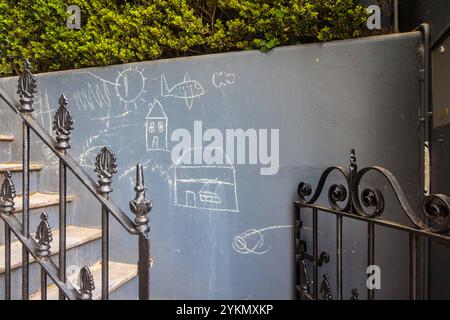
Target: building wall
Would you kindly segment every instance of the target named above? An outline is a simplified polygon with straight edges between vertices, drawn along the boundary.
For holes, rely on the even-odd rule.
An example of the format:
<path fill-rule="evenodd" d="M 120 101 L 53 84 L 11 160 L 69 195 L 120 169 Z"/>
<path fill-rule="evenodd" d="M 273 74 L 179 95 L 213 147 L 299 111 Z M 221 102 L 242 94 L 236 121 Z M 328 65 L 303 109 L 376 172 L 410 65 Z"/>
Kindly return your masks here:
<path fill-rule="evenodd" d="M 151 241 L 154 264 L 151 270 L 151 298 L 230 299 L 290 299 L 294 297 L 293 207 L 298 183 L 302 180 L 315 184 L 323 168 L 334 165 L 348 166 L 350 149 L 356 148 L 359 167 L 378 165 L 388 168 L 397 176 L 414 208 L 418 207 L 419 173 L 417 116 L 420 105 L 420 60 L 417 55 L 421 44 L 421 33 L 412 33 L 278 48 L 266 54 L 255 51 L 211 55 L 51 73 L 38 75 L 39 92 L 36 98 L 36 118 L 51 131 L 51 115 L 57 107 L 58 97 L 63 93 L 67 96 L 76 126 L 71 136 L 72 148 L 69 153 L 95 178 L 93 162 L 101 146 L 108 145 L 117 154 L 119 172 L 114 176 L 112 197 L 125 211 L 134 195 L 134 166 L 138 161 L 144 164 L 148 196 L 154 201 L 151 216 Z M 214 128 L 222 132 L 229 129 L 279 130 L 279 171 L 274 175 L 261 175 L 262 164 L 235 164 L 236 194 L 239 212 L 221 212 L 175 206 L 173 196 L 174 178 L 170 151 L 176 143 L 169 140 L 174 129 L 183 128 L 195 136 L 194 121 L 202 121 L 204 130 Z M 377 245 L 376 262 L 383 269 L 382 290 L 375 295 L 379 298 L 408 298 L 408 236 L 377 229 Z M 366 227 L 346 220 L 344 224 L 344 296 L 349 296 L 352 288 L 358 288 L 361 299 L 365 299 L 366 267 Z M 146 116 L 155 98 L 159 100 L 168 116 L 169 150 L 146 150 Z M 100 206 L 69 176 L 71 189 L 80 200 L 74 203 L 74 221 L 82 225 L 100 225 Z M 121 261 L 136 262 L 137 239 L 126 234 L 116 222 L 111 222 L 111 258 Z M 329 272 L 331 283 L 335 283 L 334 253 L 335 229 L 333 216 L 320 216 L 319 249 L 330 252 L 331 262 L 319 272 Z M 161 93 L 161 76 L 165 77 L 169 88 L 182 84 L 186 74 L 203 88 L 204 94 L 191 101 Z M 125 72 L 135 73 L 133 78 L 145 82 L 145 91 L 133 100 L 124 100 L 116 89 L 116 77 Z M 44 174 L 46 184 L 56 189 L 56 162 L 38 141 L 33 140 L 33 158 L 43 160 L 51 164 Z M 386 217 L 405 222 L 385 182 L 373 176 L 367 183 L 376 184 L 386 192 Z M 6 128 L 20 137 L 20 126 L 15 115 L 2 104 L 1 117 L 12 120 Z M 0 84 L 14 93 L 16 78 L 0 79 Z M 304 214 L 305 239 L 311 248 L 310 220 Z M 226 77 L 229 81 L 216 82 L 217 76 Z"/>

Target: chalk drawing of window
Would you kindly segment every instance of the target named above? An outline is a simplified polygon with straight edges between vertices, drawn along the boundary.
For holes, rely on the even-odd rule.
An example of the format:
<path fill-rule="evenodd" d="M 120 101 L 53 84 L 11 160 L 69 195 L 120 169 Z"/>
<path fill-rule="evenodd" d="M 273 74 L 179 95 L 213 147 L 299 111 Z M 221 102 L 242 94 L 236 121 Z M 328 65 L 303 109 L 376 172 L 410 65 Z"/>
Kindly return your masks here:
<path fill-rule="evenodd" d="M 163 122 L 158 122 L 158 132 L 164 132 L 164 126 Z"/>
<path fill-rule="evenodd" d="M 205 191 L 200 191 L 199 193 L 200 197 L 200 201 L 204 202 L 217 203 L 221 204 L 221 199 L 219 195 L 217 193 Z"/>
<path fill-rule="evenodd" d="M 195 192 L 191 191 L 186 191 L 186 205 L 192 207 L 196 207 L 196 196 Z"/>
<path fill-rule="evenodd" d="M 154 133 L 155 129 L 155 123 L 153 122 L 151 122 L 149 126 L 149 131 L 150 133 Z"/>
<path fill-rule="evenodd" d="M 173 165 L 174 174 L 173 193 L 173 204 L 176 206 L 185 207 L 202 211 L 207 210 L 221 212 L 239 212 L 236 182 L 236 176 L 235 169 L 229 158 L 221 148 L 206 148 L 204 152 L 210 152 L 223 159 L 222 163 L 209 165 L 203 164 L 195 164 L 192 157 L 196 149 L 187 149 L 180 158 L 175 161 Z"/>
<path fill-rule="evenodd" d="M 158 143 L 159 139 L 156 135 L 154 138 L 153 136 L 152 148 L 154 149 L 158 149 Z"/>

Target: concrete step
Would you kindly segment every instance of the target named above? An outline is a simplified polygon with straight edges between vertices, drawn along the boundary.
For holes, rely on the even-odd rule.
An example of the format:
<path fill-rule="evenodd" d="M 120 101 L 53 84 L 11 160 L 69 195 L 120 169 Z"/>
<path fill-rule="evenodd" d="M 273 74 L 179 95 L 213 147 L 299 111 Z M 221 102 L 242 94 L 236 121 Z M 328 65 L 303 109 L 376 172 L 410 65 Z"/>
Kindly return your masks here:
<path fill-rule="evenodd" d="M 50 192 L 35 192 L 30 195 L 30 210 L 43 208 L 60 204 L 59 203 L 59 194 Z M 22 204 L 23 198 L 21 194 L 15 198 L 15 208 L 14 213 L 22 212 L 23 206 L 22 208 Z M 74 195 L 66 195 L 66 202 L 72 202 L 74 199 Z"/>
<path fill-rule="evenodd" d="M 111 295 L 111 299 L 115 297 L 111 293 L 117 293 L 118 289 L 124 286 L 137 277 L 137 266 L 134 264 L 129 264 L 109 261 L 109 291 Z M 94 278 L 95 288 L 93 295 L 94 300 L 101 300 L 101 261 L 98 261 L 89 267 Z M 58 288 L 53 284 L 48 286 L 47 295 L 48 300 L 54 300 L 58 299 Z M 78 285 L 78 274 L 69 277 L 69 281 L 75 285 Z M 40 292 L 36 292 L 30 296 L 30 300 L 40 300 Z M 137 285 L 136 287 L 136 297 L 126 297 L 128 299 L 137 298 Z M 125 300 L 125 296 L 121 298 Z"/>
<path fill-rule="evenodd" d="M 0 161 L 11 161 L 12 147 L 12 143 L 14 140 L 14 136 L 12 135 L 4 134 L 0 134 Z"/>
<path fill-rule="evenodd" d="M 30 194 L 30 231 L 34 232 L 40 222 L 40 214 L 43 210 L 48 214 L 50 226 L 53 228 L 58 228 L 59 218 L 59 195 L 56 193 L 49 193 L 38 192 Z M 22 218 L 22 196 L 20 195 L 15 198 L 15 215 L 21 222 Z M 71 209 L 70 203 L 74 201 L 74 195 L 68 195 L 66 198 L 67 204 L 67 224 L 73 223 L 71 213 Z M 4 244 L 4 235 L 3 220 L 0 223 L 0 245 Z"/>
<path fill-rule="evenodd" d="M 10 170 L 12 174 L 12 178 L 17 194 L 22 193 L 22 177 L 23 167 L 21 163 L 17 162 L 0 162 L 0 186 L 4 179 L 4 172 Z M 41 170 L 46 166 L 40 163 L 30 163 L 30 179 L 29 186 L 30 192 L 35 192 L 39 191 L 39 178 Z"/>
<path fill-rule="evenodd" d="M 100 244 L 101 234 L 101 229 L 88 228 L 73 226 L 67 226 L 67 271 L 69 276 L 73 270 L 78 270 L 81 266 L 92 264 L 99 260 L 101 255 L 101 248 Z M 21 278 L 22 274 L 21 269 L 22 264 L 21 257 L 22 250 L 20 242 L 14 241 L 11 246 L 11 259 L 12 271 L 11 275 L 12 289 L 12 295 L 13 299 L 20 299 L 21 293 Z M 35 292 L 39 290 L 40 280 L 40 267 L 30 256 L 30 292 Z M 51 247 L 52 254 L 51 259 L 58 265 L 59 240 L 59 230 L 53 232 L 53 239 Z M 0 259 L 0 298 L 3 299 L 4 291 L 4 259 Z M 0 246 L 0 256 L 4 257 L 5 246 Z"/>
<path fill-rule="evenodd" d="M 5 172 L 8 170 L 12 172 L 21 172 L 23 171 L 23 167 L 22 163 L 18 162 L 1 162 L 0 165 L 0 172 Z M 31 162 L 30 165 L 30 171 L 41 171 L 45 166 L 43 163 L 39 163 Z"/>
<path fill-rule="evenodd" d="M 15 140 L 15 136 L 10 134 L 0 134 L 0 142 L 11 142 Z"/>

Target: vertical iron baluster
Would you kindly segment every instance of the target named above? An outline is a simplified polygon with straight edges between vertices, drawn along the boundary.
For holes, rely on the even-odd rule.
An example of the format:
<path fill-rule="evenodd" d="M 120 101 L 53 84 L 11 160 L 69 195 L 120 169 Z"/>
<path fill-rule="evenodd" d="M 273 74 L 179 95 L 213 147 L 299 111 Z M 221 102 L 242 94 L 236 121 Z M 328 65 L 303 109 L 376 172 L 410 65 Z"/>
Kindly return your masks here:
<path fill-rule="evenodd" d="M 1 187 L 0 194 L 0 209 L 2 213 L 9 216 L 13 213 L 14 209 L 14 199 L 16 195 L 16 191 L 12 179 L 12 175 L 9 170 L 4 173 L 4 180 Z M 5 227 L 5 300 L 11 300 L 11 230 L 8 224 L 4 221 Z"/>
<path fill-rule="evenodd" d="M 11 300 L 11 230 L 7 223 L 5 221 L 5 300 Z"/>
<path fill-rule="evenodd" d="M 47 300 L 47 276 L 44 270 L 42 268 L 41 270 L 41 300 Z"/>
<path fill-rule="evenodd" d="M 29 158 L 30 154 L 29 145 L 30 130 L 26 124 L 23 124 L 23 165 L 22 188 L 22 213 L 23 235 L 29 238 Z M 28 300 L 29 292 L 29 255 L 27 251 L 23 245 L 22 254 L 22 300 Z"/>
<path fill-rule="evenodd" d="M 318 244 L 318 210 L 315 208 L 313 208 L 313 214 L 312 212 L 313 218 L 313 284 L 314 292 L 313 290 L 314 298 L 316 301 L 318 298 Z"/>
<path fill-rule="evenodd" d="M 109 300 L 109 214 L 106 208 L 102 205 L 102 215 L 101 219 L 102 227 L 102 300 Z M 108 194 L 104 196 L 109 197 Z"/>
<path fill-rule="evenodd" d="M 66 282 L 66 204 L 67 188 L 66 177 L 67 177 L 65 164 L 60 158 L 59 163 L 59 249 L 60 247 L 59 256 L 59 278 L 62 282 Z M 70 131 L 73 130 L 73 122 L 71 114 L 67 108 L 68 102 L 65 96 L 61 95 L 59 102 L 59 107 L 54 117 L 53 125 L 53 129 L 56 135 L 56 143 L 55 148 L 59 150 L 61 153 L 66 154 L 68 149 L 70 148 Z M 59 299 L 64 301 L 65 297 L 61 290 L 59 294 Z"/>
<path fill-rule="evenodd" d="M 139 286 L 139 300 L 148 300 L 150 296 L 150 276 L 149 272 L 150 252 L 149 233 L 150 231 L 148 214 L 152 208 L 152 202 L 146 198 L 145 192 L 146 188 L 144 182 L 143 168 L 141 163 L 136 165 L 136 181 L 135 190 L 136 194 L 134 199 L 130 203 L 130 209 L 136 217 L 135 220 L 137 230 L 140 232 L 138 241 L 139 259 L 138 264 Z"/>
<path fill-rule="evenodd" d="M 370 266 L 374 265 L 375 253 L 375 227 L 373 223 L 368 223 L 368 266 Z M 368 300 L 374 300 L 374 290 L 376 289 L 369 289 L 368 287 Z"/>
<path fill-rule="evenodd" d="M 25 122 L 23 124 L 23 159 L 22 163 L 23 167 L 22 184 L 22 195 L 23 199 L 22 210 L 22 215 L 23 235 L 28 238 L 29 236 L 29 188 L 30 144 L 30 129 Z M 18 82 L 18 91 L 20 104 L 19 111 L 30 118 L 33 111 L 33 99 L 37 89 L 36 79 L 31 72 L 31 65 L 27 59 L 24 64 L 23 72 L 20 76 Z M 23 245 L 22 254 L 22 300 L 28 300 L 29 294 L 29 254 Z"/>
<path fill-rule="evenodd" d="M 103 147 L 96 158 L 95 169 L 99 179 L 99 186 L 98 193 L 109 200 L 109 194 L 112 190 L 111 186 L 113 173 L 117 173 L 116 157 L 108 147 Z M 108 300 L 109 296 L 109 219 L 109 213 L 106 207 L 102 205 L 102 300 Z"/>
<path fill-rule="evenodd" d="M 66 189 L 66 166 L 61 159 L 59 162 L 59 278 L 62 282 L 66 282 Z M 59 296 L 59 300 L 65 300 L 65 296 L 60 289 Z"/>
<path fill-rule="evenodd" d="M 416 300 L 417 298 L 417 244 L 418 238 L 416 234 L 410 233 L 409 232 L 410 248 L 410 262 L 409 260 L 410 268 L 410 299 L 412 300 Z"/>
<path fill-rule="evenodd" d="M 296 281 L 295 292 L 296 298 L 300 300 L 302 299 L 302 284 L 304 280 L 302 278 L 301 261 L 302 263 L 301 254 L 301 216 L 300 207 L 295 207 L 294 218 L 294 223 L 295 245 L 295 277 Z"/>
<path fill-rule="evenodd" d="M 39 242 L 38 243 L 37 257 L 42 260 L 47 260 L 51 253 L 50 248 L 51 248 L 50 244 L 53 239 L 52 234 L 51 228 L 48 221 L 48 215 L 43 211 L 40 217 L 42 219 L 37 228 L 35 239 Z M 41 268 L 41 300 L 47 300 L 47 276 L 44 270 Z"/>
<path fill-rule="evenodd" d="M 336 218 L 336 250 L 337 262 L 336 266 L 337 278 L 337 300 L 342 300 L 342 238 L 343 234 L 342 225 L 342 219 L 343 219 L 341 215 L 337 215 Z"/>

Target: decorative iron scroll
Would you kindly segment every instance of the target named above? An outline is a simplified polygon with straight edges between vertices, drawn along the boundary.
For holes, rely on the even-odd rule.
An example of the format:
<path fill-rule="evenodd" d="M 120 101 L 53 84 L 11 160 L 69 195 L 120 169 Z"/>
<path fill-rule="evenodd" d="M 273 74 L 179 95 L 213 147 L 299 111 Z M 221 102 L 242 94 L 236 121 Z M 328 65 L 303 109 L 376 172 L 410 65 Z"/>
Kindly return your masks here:
<path fill-rule="evenodd" d="M 369 167 L 358 170 L 356 162 L 355 150 L 351 150 L 350 157 L 350 165 L 348 171 L 346 168 L 338 166 L 327 168 L 322 174 L 319 179 L 316 190 L 313 192 L 311 185 L 302 181 L 298 186 L 299 203 L 314 204 L 321 195 L 328 176 L 333 172 L 338 171 L 344 178 L 347 185 L 339 184 L 333 184 L 328 191 L 328 200 L 330 205 L 333 210 L 358 215 L 367 218 L 377 218 L 383 214 L 385 207 L 383 194 L 379 189 L 373 188 L 365 188 L 360 192 L 360 185 L 363 178 L 368 172 L 375 172 L 380 174 L 389 182 L 400 205 L 411 222 L 417 227 L 422 230 L 440 234 L 450 232 L 450 197 L 442 194 L 429 195 L 424 197 L 422 208 L 423 213 L 427 221 L 425 221 L 414 213 L 398 181 L 392 173 L 386 169 L 376 166 Z"/>
<path fill-rule="evenodd" d="M 307 246 L 305 241 L 300 240 L 299 243 L 299 252 L 296 256 L 297 260 L 300 261 L 307 260 L 314 263 L 314 259 L 312 255 L 307 253 Z M 317 261 L 317 266 L 320 267 L 324 265 L 325 264 L 329 263 L 330 259 L 329 255 L 326 251 L 322 251 L 319 256 L 319 258 Z"/>

